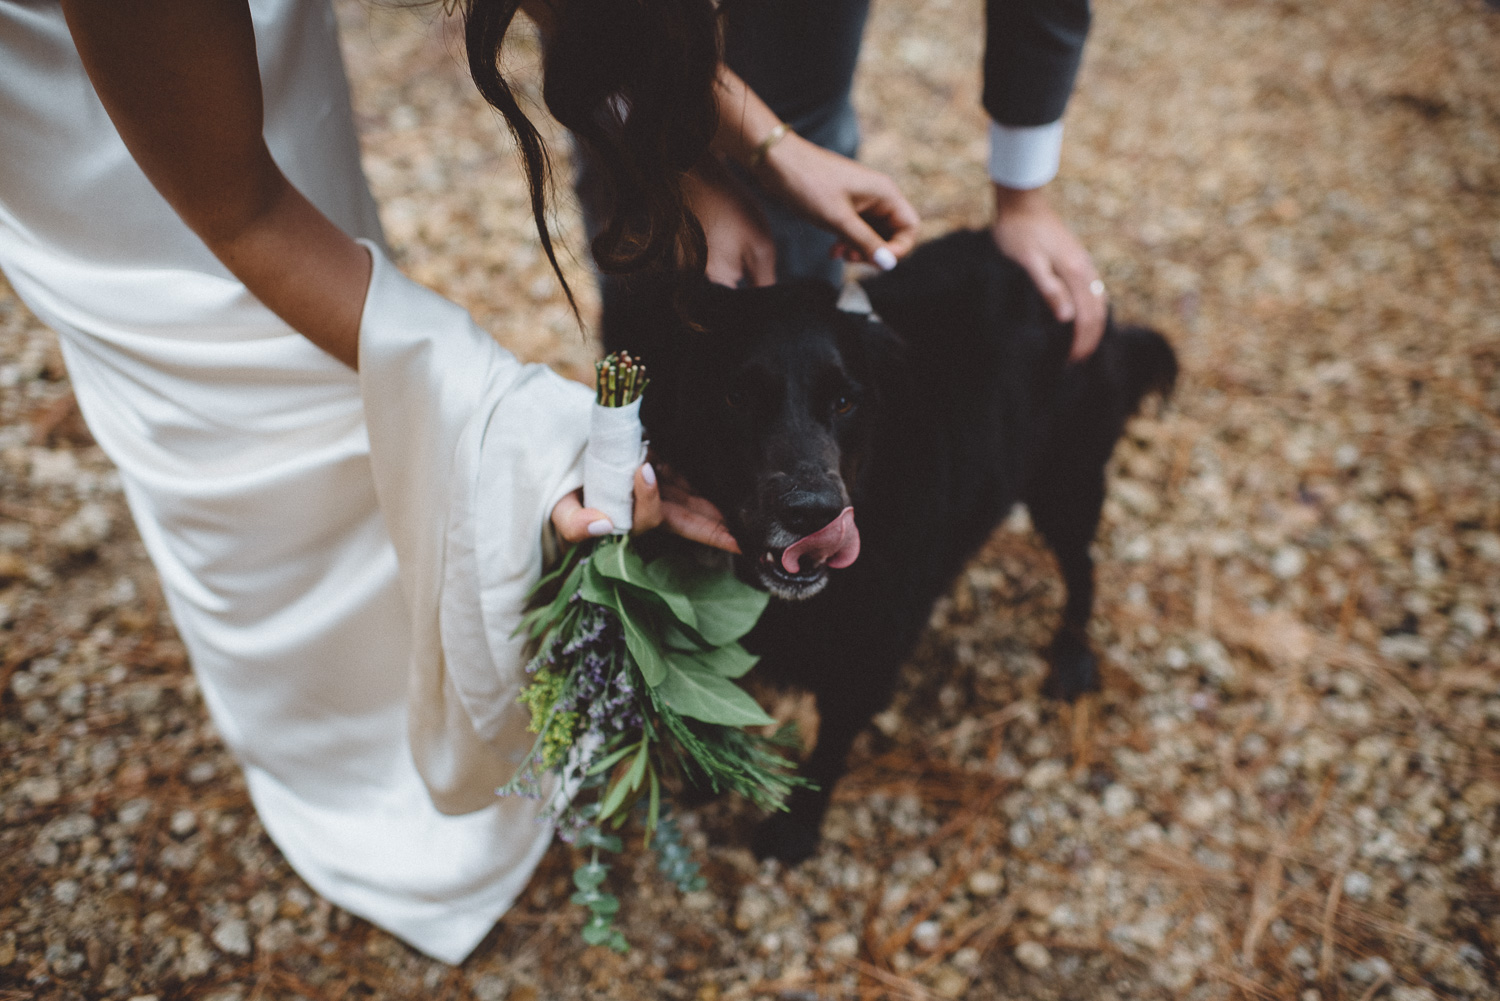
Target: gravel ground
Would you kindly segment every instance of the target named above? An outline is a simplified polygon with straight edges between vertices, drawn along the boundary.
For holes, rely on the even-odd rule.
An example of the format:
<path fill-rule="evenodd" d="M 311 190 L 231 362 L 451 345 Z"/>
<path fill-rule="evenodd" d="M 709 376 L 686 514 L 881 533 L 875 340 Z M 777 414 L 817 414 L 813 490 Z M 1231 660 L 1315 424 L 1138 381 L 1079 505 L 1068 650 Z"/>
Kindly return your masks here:
<path fill-rule="evenodd" d="M 1056 197 L 1099 263 L 1120 314 L 1165 328 L 1178 344 L 1185 375 L 1173 406 L 1137 421 L 1119 450 L 1099 545 L 1101 597 L 1093 638 L 1105 657 L 1105 692 L 1070 709 L 1038 698 L 1043 649 L 1062 599 L 1050 558 L 1020 516 L 1008 522 L 940 604 L 892 708 L 857 748 L 817 858 L 794 870 L 757 864 L 743 845 L 754 816 L 734 803 L 713 804 L 683 821 L 705 864 L 708 889 L 683 896 L 661 883 L 646 856 L 616 866 L 631 954 L 582 947 L 568 893 L 569 849 L 554 847 L 521 902 L 462 968 L 439 965 L 311 895 L 268 841 L 206 716 L 108 463 L 81 426 L 52 336 L 0 288 L 0 998 L 274 998 L 633 999 L 1218 998 L 1389 1001 L 1500 997 L 1500 649 L 1500 15 L 1477 0 L 1100 0 Z M 441 28 L 421 14 L 340 1 L 370 177 L 406 269 L 464 305 L 518 353 L 580 375 L 592 359 L 534 245 L 518 173 L 496 120 L 473 99 Z M 978 0 L 877 3 L 859 89 L 868 160 L 898 177 L 936 233 L 983 220 Z M 571 214 L 559 211 L 569 244 L 581 246 Z"/>

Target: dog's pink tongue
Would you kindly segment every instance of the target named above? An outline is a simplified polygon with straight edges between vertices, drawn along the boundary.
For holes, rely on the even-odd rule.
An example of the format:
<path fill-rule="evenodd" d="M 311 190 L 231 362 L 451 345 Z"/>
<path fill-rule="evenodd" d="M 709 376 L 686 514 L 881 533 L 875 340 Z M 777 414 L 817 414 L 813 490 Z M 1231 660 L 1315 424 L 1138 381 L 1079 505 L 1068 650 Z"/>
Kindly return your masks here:
<path fill-rule="evenodd" d="M 844 568 L 854 563 L 860 553 L 860 536 L 854 520 L 852 507 L 846 507 L 836 518 L 822 529 L 795 542 L 784 550 L 781 562 L 786 572 L 798 574 L 803 557 L 809 558 L 814 566 L 824 563 L 834 568 Z"/>

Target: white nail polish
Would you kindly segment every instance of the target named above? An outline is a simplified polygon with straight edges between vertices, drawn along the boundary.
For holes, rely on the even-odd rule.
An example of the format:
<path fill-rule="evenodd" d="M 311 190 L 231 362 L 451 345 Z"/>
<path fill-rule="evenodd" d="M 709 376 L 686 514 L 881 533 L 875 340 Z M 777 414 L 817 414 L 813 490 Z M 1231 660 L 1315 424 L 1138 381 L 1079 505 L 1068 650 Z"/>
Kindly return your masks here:
<path fill-rule="evenodd" d="M 897 260 L 893 252 L 887 247 L 882 246 L 875 251 L 873 255 L 873 263 L 882 270 L 889 271 L 896 267 Z"/>
<path fill-rule="evenodd" d="M 653 467 L 650 463 L 646 463 L 641 466 L 642 477 L 648 486 L 657 486 L 657 477 Z"/>
<path fill-rule="evenodd" d="M 591 523 L 586 527 L 589 535 L 595 537 L 602 536 L 613 532 L 613 524 L 607 519 L 600 519 Z"/>

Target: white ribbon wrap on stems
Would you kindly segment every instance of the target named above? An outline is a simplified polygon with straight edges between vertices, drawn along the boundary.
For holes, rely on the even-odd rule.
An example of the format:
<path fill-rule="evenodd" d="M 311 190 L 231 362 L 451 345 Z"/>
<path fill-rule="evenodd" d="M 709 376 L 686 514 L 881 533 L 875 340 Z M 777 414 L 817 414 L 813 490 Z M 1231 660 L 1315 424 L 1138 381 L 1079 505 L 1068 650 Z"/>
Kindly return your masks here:
<path fill-rule="evenodd" d="M 614 534 L 629 534 L 633 521 L 633 488 L 635 472 L 645 460 L 647 450 L 640 418 L 641 398 L 619 407 L 608 407 L 595 402 L 591 411 L 588 443 L 584 458 L 584 504 L 606 515 L 614 527 Z"/>

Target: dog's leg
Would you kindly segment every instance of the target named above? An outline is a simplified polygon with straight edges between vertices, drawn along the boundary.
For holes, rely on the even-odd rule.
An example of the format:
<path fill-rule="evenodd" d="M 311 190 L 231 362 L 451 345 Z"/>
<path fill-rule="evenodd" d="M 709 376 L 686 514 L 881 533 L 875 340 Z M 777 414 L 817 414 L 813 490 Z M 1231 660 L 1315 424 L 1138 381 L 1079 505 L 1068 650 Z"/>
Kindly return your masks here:
<path fill-rule="evenodd" d="M 889 702 L 889 686 L 861 683 L 869 695 L 862 698 L 858 693 L 842 690 L 833 695 L 818 692 L 819 722 L 817 744 L 798 772 L 817 785 L 814 789 L 798 788 L 789 799 L 786 811 L 773 813 L 759 825 L 752 839 L 752 847 L 758 858 L 774 857 L 789 865 L 797 864 L 815 853 L 819 843 L 821 826 L 835 785 L 847 770 L 847 759 L 854 739 L 876 713 Z"/>
<path fill-rule="evenodd" d="M 1098 527 L 1104 496 L 1103 465 L 1094 463 L 1088 470 L 1066 462 L 1041 475 L 1026 498 L 1032 520 L 1055 554 L 1068 591 L 1062 623 L 1056 632 L 1050 652 L 1051 668 L 1042 688 L 1046 696 L 1070 701 L 1100 687 L 1097 661 L 1086 636 L 1094 602 L 1094 565 L 1089 551 Z"/>

